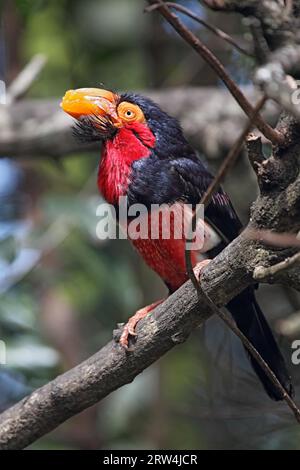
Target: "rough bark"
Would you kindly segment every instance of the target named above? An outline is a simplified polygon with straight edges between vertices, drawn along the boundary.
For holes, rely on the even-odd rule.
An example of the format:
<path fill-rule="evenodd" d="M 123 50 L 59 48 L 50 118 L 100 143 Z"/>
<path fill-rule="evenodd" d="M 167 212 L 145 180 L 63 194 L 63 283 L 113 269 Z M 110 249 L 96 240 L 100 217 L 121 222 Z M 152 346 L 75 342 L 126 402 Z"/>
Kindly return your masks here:
<path fill-rule="evenodd" d="M 205 305 L 205 297 L 198 299 L 190 280 L 170 297 L 140 324 L 138 339 L 132 352 L 127 353 L 112 341 L 86 361 L 37 390 L 0 416 L 0 449 L 19 449 L 25 447 L 60 424 L 70 417 L 97 402 L 119 387 L 132 381 L 138 374 L 177 344 L 186 340 L 191 332 L 211 315 L 210 309 Z M 298 232 L 300 228 L 300 182 L 299 171 L 300 141 L 286 149 L 284 155 L 271 157 L 259 175 L 261 195 L 254 204 L 249 230 L 269 230 Z M 208 266 L 202 276 L 202 288 L 218 306 L 223 306 L 235 295 L 250 284 L 256 282 L 253 277 L 254 270 L 259 266 L 267 267 L 276 264 L 294 254 L 295 249 L 267 246 L 259 241 L 250 239 L 246 230 L 217 257 Z M 291 285 L 300 290 L 299 268 L 278 273 L 277 281 Z"/>
<path fill-rule="evenodd" d="M 198 326 L 206 321 L 211 314 L 208 308 L 201 304 L 193 287 L 189 281 L 174 294 L 147 319 L 138 328 L 139 336 L 132 352 L 127 353 L 112 341 L 86 361 L 37 390 L 0 416 L 0 449 L 20 449 L 27 446 L 72 416 L 102 399 L 114 390 L 130 382 L 147 367 L 176 345 L 186 340 L 191 332 Z M 256 257 L 260 258 L 258 247 L 240 237 L 217 258 L 208 267 L 203 280 L 203 287 L 213 301 L 218 305 L 224 305 L 239 291 L 252 282 L 250 266 L 245 266 L 244 261 L 245 255 L 254 265 Z"/>

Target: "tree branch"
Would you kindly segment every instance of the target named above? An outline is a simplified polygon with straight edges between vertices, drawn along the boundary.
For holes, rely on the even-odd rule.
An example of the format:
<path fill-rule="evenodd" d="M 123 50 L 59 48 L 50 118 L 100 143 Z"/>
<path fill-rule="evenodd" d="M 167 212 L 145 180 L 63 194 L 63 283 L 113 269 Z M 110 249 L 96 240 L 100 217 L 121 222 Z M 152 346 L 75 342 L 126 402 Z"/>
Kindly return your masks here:
<path fill-rule="evenodd" d="M 201 198 L 200 203 L 198 203 L 206 208 L 215 193 L 219 188 L 229 171 L 233 166 L 241 152 L 243 146 L 246 138 L 252 127 L 257 115 L 266 102 L 266 98 L 262 97 L 255 107 L 253 114 L 251 118 L 224 160 L 216 175 Z M 189 235 L 185 244 L 185 263 L 187 272 L 197 292 L 199 293 L 199 284 L 194 273 L 191 256 L 191 251 L 188 247 L 188 245 L 191 241 L 192 236 L 197 217 L 197 212 L 194 212 L 189 229 Z"/>
<path fill-rule="evenodd" d="M 228 74 L 224 67 L 214 54 L 201 42 L 199 38 L 192 33 L 167 6 L 162 0 L 147 0 L 152 5 L 159 3 L 157 9 L 162 15 L 174 28 L 185 41 L 192 46 L 195 51 L 209 64 L 223 82 L 249 118 L 252 115 L 254 110 L 251 104 L 244 95 L 241 90 Z M 279 132 L 271 128 L 263 119 L 259 113 L 255 120 L 255 124 L 265 137 L 275 144 L 283 143 L 285 137 Z"/>
<path fill-rule="evenodd" d="M 255 172 L 257 171 L 257 167 L 264 161 L 264 156 L 262 146 L 261 137 L 254 134 L 248 134 L 246 142 L 247 147 L 249 162 L 250 160 L 251 165 Z"/>
<path fill-rule="evenodd" d="M 93 144 L 83 144 L 74 139 L 72 132 L 73 120 L 59 109 L 59 100 L 54 100 L 24 100 L 10 106 L 0 106 L 0 155 L 22 158 L 47 157 L 57 157 L 78 152 L 99 150 L 99 143 Z M 165 89 L 161 91 L 141 91 L 145 95 L 150 97 L 169 113 L 179 119 L 186 134 L 201 151 L 209 158 L 219 157 L 233 145 L 236 134 L 242 130 L 247 118 L 225 90 L 221 89 L 205 87 L 206 88 L 187 87 L 183 88 Z M 270 102 L 266 107 L 264 117 L 274 124 L 278 116 L 278 108 Z M 258 94 L 247 88 L 243 90 L 250 101 L 259 99 Z"/>
<path fill-rule="evenodd" d="M 255 74 L 255 82 L 264 92 L 268 97 L 273 99 L 282 106 L 282 108 L 291 113 L 295 118 L 300 119 L 299 98 L 299 91 L 297 91 L 297 84 L 291 77 L 286 75 L 292 70 L 292 65 L 288 66 L 287 55 L 286 51 L 292 49 L 296 55 L 297 65 L 300 63 L 300 46 L 296 49 L 289 46 L 279 50 L 276 55 L 271 56 L 269 62 L 258 68 Z M 281 62 L 286 61 L 286 65 L 284 68 Z"/>
<path fill-rule="evenodd" d="M 138 374 L 177 344 L 185 341 L 194 328 L 204 322 L 209 316 L 218 311 L 218 306 L 226 305 L 231 299 L 248 286 L 256 282 L 255 273 L 258 267 L 263 265 L 264 269 L 276 266 L 278 281 L 292 285 L 300 290 L 300 272 L 297 262 L 292 262 L 282 270 L 277 267 L 288 258 L 293 259 L 295 248 L 272 247 L 258 239 L 249 239 L 249 232 L 258 233 L 273 231 L 280 233 L 290 232 L 295 235 L 300 229 L 300 180 L 299 171 L 300 153 L 299 126 L 295 125 L 291 119 L 282 120 L 277 131 L 272 129 L 276 136 L 282 135 L 289 136 L 284 147 L 275 147 L 273 155 L 268 159 L 259 162 L 258 154 L 259 150 L 256 146 L 256 171 L 260 181 L 261 194 L 253 206 L 248 231 L 244 232 L 210 263 L 201 277 L 201 288 L 196 293 L 190 281 L 185 284 L 154 311 L 153 315 L 142 321 L 138 328 L 139 335 L 133 351 L 128 354 L 112 341 L 91 358 L 36 391 L 16 405 L 0 415 L 0 449 L 17 449 L 25 447 L 70 417 L 97 402 L 119 387 L 132 381 Z M 279 36 L 282 44 L 287 36 L 280 30 L 278 34 L 270 35 L 269 42 L 274 45 Z M 231 0 L 205 1 L 218 6 L 237 4 Z M 241 0 L 240 9 L 246 14 L 245 5 L 251 1 Z M 298 419 L 298 410 L 291 401 L 290 405 Z M 173 17 L 171 23 L 175 26 L 176 22 Z M 280 29 L 281 23 L 274 23 Z M 252 5 L 260 4 L 252 0 Z M 166 7 L 161 1 L 161 9 Z"/>
<path fill-rule="evenodd" d="M 132 352 L 127 353 L 112 341 L 93 356 L 83 363 L 36 391 L 0 416 L 0 449 L 19 449 L 27 446 L 46 433 L 50 431 L 73 415 L 94 404 L 116 389 L 127 383 L 131 382 L 138 374 L 177 344 L 185 340 L 195 327 L 205 321 L 210 316 L 210 309 L 206 307 L 202 308 L 199 315 L 199 305 L 196 292 L 189 281 L 156 309 L 150 317 L 140 323 L 138 330 L 138 339 Z M 215 263 L 215 280 L 213 289 L 206 283 L 211 297 L 219 304 L 227 303 L 231 295 L 224 291 L 224 286 L 230 287 L 231 293 L 235 294 L 237 287 L 237 278 L 233 283 L 231 275 L 224 284 L 224 277 L 228 256 L 224 251 L 222 255 L 223 262 Z M 246 286 L 251 280 L 251 276 L 244 276 L 241 288 Z M 213 271 L 213 264 L 207 271 Z M 239 242 L 235 242 L 235 246 L 239 247 Z"/>
<path fill-rule="evenodd" d="M 287 258 L 283 261 L 269 267 L 259 266 L 256 267 L 253 274 L 254 279 L 261 281 L 269 279 L 273 279 L 278 274 L 286 271 L 292 267 L 300 264 L 300 253 L 296 253 L 294 256 Z"/>
<path fill-rule="evenodd" d="M 273 371 L 248 339 L 238 327 L 231 317 L 216 306 L 209 296 L 204 292 L 194 272 L 191 257 L 191 252 L 187 247 L 186 242 L 185 251 L 185 259 L 186 267 L 189 277 L 195 287 L 199 300 L 204 295 L 206 303 L 211 309 L 231 330 L 242 342 L 251 356 L 255 358 L 293 412 L 297 421 L 300 423 L 300 411 L 293 399 L 284 388 Z M 265 103 L 267 98 L 263 97 L 256 105 L 252 116 L 247 125 L 228 154 L 215 177 L 202 197 L 200 203 L 207 207 L 213 196 L 220 186 L 221 182 L 223 182 L 227 174 L 236 161 L 240 153 L 244 143 L 252 127 L 256 116 Z M 190 233 L 196 221 L 197 212 L 193 216 L 190 229 Z M 285 270 L 296 263 L 291 262 L 285 265 Z M 255 268 L 254 273 L 254 278 L 256 270 L 260 268 Z M 272 268 L 263 268 L 267 270 Z M 277 266 L 283 263 L 279 263 Z"/>
<path fill-rule="evenodd" d="M 254 78 L 255 82 L 263 91 L 268 97 L 273 99 L 279 103 L 282 107 L 300 120 L 299 101 L 299 94 L 295 94 L 295 87 L 287 78 L 287 74 L 293 74 L 299 77 L 300 67 L 300 38 L 299 34 L 300 20 L 296 2 L 287 1 L 269 0 L 202 0 L 209 8 L 226 12 L 238 12 L 253 19 L 252 22 L 252 29 L 257 29 L 255 25 L 257 25 L 263 42 L 262 47 L 256 47 L 256 53 L 258 62 L 265 62 L 256 70 Z"/>
<path fill-rule="evenodd" d="M 241 53 L 246 55 L 249 57 L 253 57 L 253 53 L 243 48 L 229 35 L 220 29 L 212 25 L 206 21 L 184 6 L 173 2 L 164 2 L 167 6 L 176 10 L 186 15 L 205 27 L 221 39 L 228 43 Z M 155 10 L 155 9 L 159 8 L 160 4 L 158 3 L 154 4 L 147 7 L 145 9 L 146 12 L 150 12 Z"/>
<path fill-rule="evenodd" d="M 186 340 L 191 332 L 199 325 L 204 323 L 213 312 L 205 302 L 205 293 L 201 294 L 199 299 L 190 280 L 171 296 L 148 317 L 139 324 L 138 331 L 138 339 L 132 352 L 127 353 L 113 341 L 109 343 L 92 357 L 34 392 L 17 404 L 0 415 L 0 449 L 20 449 L 27 446 L 72 416 L 102 399 L 114 390 L 131 381 L 147 367 L 176 345 Z M 212 261 L 203 274 L 202 281 L 202 289 L 217 306 L 225 305 L 234 296 L 253 282 L 251 273 L 260 255 L 257 243 L 245 238 L 242 234 L 233 242 L 216 258 Z M 245 256 L 249 263 L 244 264 Z M 269 258 L 274 256 L 271 250 Z"/>
<path fill-rule="evenodd" d="M 42 54 L 35 54 L 32 58 L 28 64 L 24 68 L 13 81 L 10 85 L 7 90 L 6 100 L 6 104 L 10 104 L 14 101 L 19 99 L 23 97 L 36 79 L 39 75 L 44 67 L 47 61 L 46 57 Z"/>
<path fill-rule="evenodd" d="M 25 447 L 60 424 L 70 417 L 97 402 L 119 387 L 133 380 L 135 376 L 180 342 L 185 341 L 192 331 L 214 313 L 205 300 L 207 295 L 216 306 L 225 305 L 242 290 L 256 281 L 252 276 L 257 265 L 267 267 L 279 263 L 294 254 L 294 248 L 281 248 L 268 245 L 258 240 L 249 238 L 249 232 L 245 231 L 211 262 L 202 274 L 201 285 L 203 291 L 198 296 L 190 280 L 170 297 L 139 325 L 138 331 L 139 335 L 133 351 L 128 354 L 112 341 L 88 360 L 43 387 L 0 415 L 0 449 L 15 449 Z M 273 156 L 269 158 L 268 173 L 273 184 L 262 185 L 262 193 L 253 206 L 249 231 L 271 230 L 283 233 L 288 231 L 296 233 L 300 230 L 300 177 L 299 172 L 300 150 L 300 140 L 296 139 L 294 144 L 285 149 L 284 158 Z M 300 270 L 293 268 L 278 274 L 278 281 L 300 289 Z"/>

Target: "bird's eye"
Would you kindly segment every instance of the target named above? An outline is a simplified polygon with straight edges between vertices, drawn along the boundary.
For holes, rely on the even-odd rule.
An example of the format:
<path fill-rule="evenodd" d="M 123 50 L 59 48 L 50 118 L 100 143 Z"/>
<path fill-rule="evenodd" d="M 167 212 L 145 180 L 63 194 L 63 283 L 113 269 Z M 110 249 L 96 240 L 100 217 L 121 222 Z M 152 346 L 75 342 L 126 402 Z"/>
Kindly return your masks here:
<path fill-rule="evenodd" d="M 143 113 L 140 107 L 137 105 L 133 103 L 123 101 L 119 105 L 117 109 L 118 116 L 126 123 L 145 122 L 145 118 Z"/>

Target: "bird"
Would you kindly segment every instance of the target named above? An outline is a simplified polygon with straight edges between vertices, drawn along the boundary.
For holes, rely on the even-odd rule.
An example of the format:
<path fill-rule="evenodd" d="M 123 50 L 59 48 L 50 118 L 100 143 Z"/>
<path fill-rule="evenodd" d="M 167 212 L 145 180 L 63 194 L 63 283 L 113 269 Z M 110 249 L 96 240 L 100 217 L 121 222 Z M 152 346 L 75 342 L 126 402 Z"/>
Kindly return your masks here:
<path fill-rule="evenodd" d="M 99 88 L 80 88 L 66 91 L 60 108 L 75 119 L 74 134 L 83 142 L 99 142 L 100 159 L 97 180 L 99 191 L 107 202 L 117 208 L 119 199 L 126 196 L 128 209 L 135 204 L 143 204 L 148 210 L 154 205 L 163 205 L 169 210 L 187 205 L 194 209 L 212 181 L 213 176 L 192 146 L 187 140 L 177 119 L 169 115 L 150 99 L 142 95 L 130 92 L 119 93 Z M 293 385 L 283 357 L 268 323 L 255 297 L 254 286 L 247 288 L 225 305 L 238 327 L 261 355 L 289 395 L 293 396 Z M 202 245 L 190 251 L 193 266 L 200 266 L 200 273 L 210 261 L 238 236 L 242 229 L 242 225 L 227 193 L 220 187 L 213 196 L 205 211 L 202 227 Z M 131 242 L 149 267 L 157 273 L 164 282 L 170 295 L 189 279 L 185 262 L 185 235 L 175 238 L 174 227 L 169 239 L 162 238 L 160 230 L 157 238 L 132 238 Z M 158 300 L 136 312 L 125 325 L 119 341 L 123 348 L 128 349 L 129 341 L 136 335 L 136 324 L 164 300 Z M 257 360 L 248 354 L 252 367 L 265 390 L 271 399 L 278 401 L 284 399 L 283 395 L 270 379 Z M 150 209 L 149 218 L 153 217 Z"/>

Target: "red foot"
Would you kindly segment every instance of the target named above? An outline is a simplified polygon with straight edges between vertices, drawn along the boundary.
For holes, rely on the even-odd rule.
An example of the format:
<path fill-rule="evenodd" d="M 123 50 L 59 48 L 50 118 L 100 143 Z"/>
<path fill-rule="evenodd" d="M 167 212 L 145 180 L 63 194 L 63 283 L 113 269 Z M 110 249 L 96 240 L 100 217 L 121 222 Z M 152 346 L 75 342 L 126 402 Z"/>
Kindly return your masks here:
<path fill-rule="evenodd" d="M 137 336 L 137 333 L 135 331 L 136 326 L 138 322 L 146 316 L 157 306 L 161 303 L 162 303 L 164 299 L 162 299 L 158 301 L 138 310 L 128 321 L 124 327 L 119 342 L 120 344 L 123 348 L 128 349 L 128 344 L 130 335 L 131 336 Z"/>
<path fill-rule="evenodd" d="M 202 272 L 205 268 L 211 261 L 211 259 L 204 259 L 204 260 L 200 262 L 195 266 L 193 270 L 194 270 L 195 275 L 200 283 L 200 280 Z"/>

